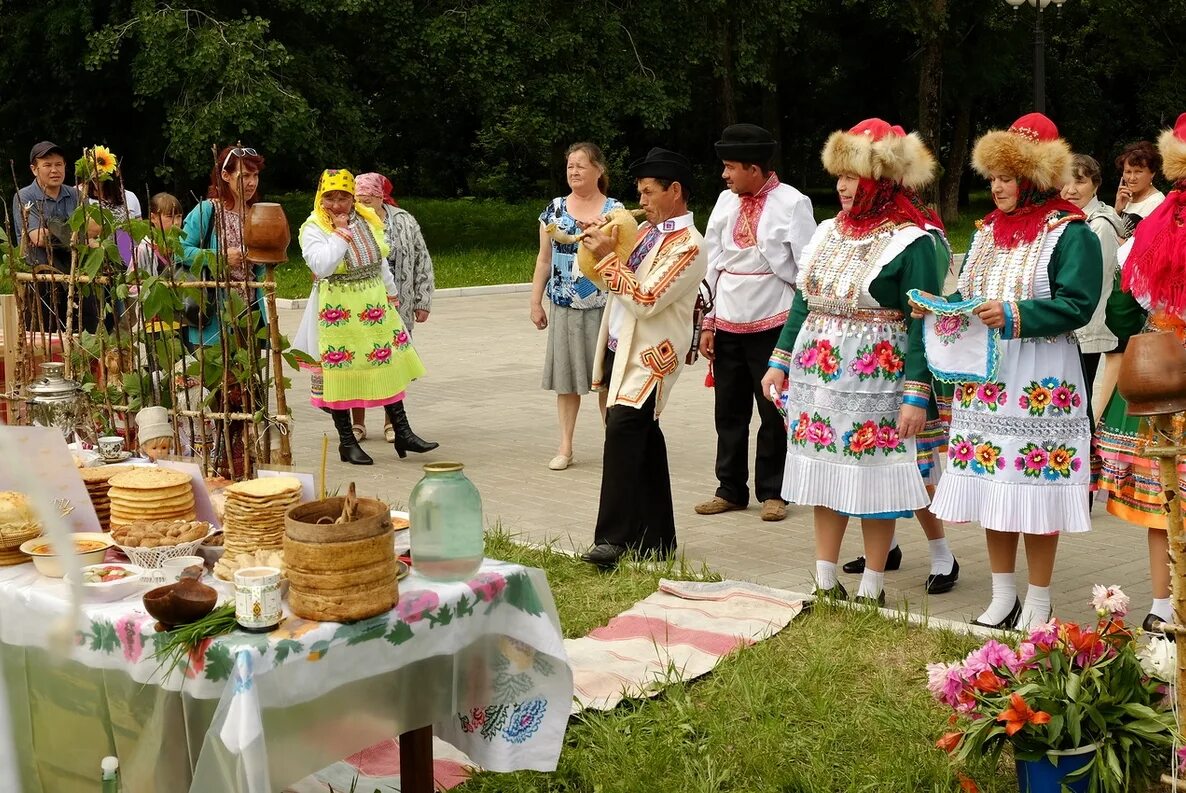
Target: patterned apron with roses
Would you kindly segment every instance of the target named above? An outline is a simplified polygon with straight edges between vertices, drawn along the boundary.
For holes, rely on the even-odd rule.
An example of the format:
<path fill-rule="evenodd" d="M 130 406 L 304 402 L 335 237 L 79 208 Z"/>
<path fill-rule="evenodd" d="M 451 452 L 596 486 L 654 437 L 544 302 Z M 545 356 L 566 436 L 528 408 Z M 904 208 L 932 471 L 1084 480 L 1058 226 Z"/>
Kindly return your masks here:
<path fill-rule="evenodd" d="M 927 505 L 929 500 L 917 460 L 915 439 L 901 439 L 896 426 L 902 401 L 908 336 L 902 313 L 881 307 L 868 291 L 879 272 L 924 232 L 914 226 L 898 229 L 887 227 L 861 238 L 844 237 L 833 226 L 807 255 L 798 286 L 810 310 L 793 346 L 788 378 L 788 448 L 782 496 L 794 504 L 824 506 L 855 517 L 899 518 Z"/>
<path fill-rule="evenodd" d="M 988 530 L 1041 534 L 1090 530 L 1089 508 L 1091 429 L 1078 345 L 1072 335 L 1002 340 L 996 381 L 956 384 L 953 397 L 947 468 L 943 474 L 930 510 L 940 519 L 957 522 L 977 521 Z M 1006 301 L 1050 299 L 1048 265 L 1066 224 L 1048 228 L 1030 244 L 1006 250 L 995 246 L 991 225 L 985 225 L 974 238 L 958 282 L 961 297 Z"/>
<path fill-rule="evenodd" d="M 310 402 L 315 406 L 336 409 L 375 407 L 398 401 L 409 383 L 424 374 L 425 370 L 394 305 L 388 303 L 386 290 L 379 271 L 384 263 L 349 269 L 344 263 L 335 274 L 317 283 L 317 347 L 321 378 L 314 369 Z"/>

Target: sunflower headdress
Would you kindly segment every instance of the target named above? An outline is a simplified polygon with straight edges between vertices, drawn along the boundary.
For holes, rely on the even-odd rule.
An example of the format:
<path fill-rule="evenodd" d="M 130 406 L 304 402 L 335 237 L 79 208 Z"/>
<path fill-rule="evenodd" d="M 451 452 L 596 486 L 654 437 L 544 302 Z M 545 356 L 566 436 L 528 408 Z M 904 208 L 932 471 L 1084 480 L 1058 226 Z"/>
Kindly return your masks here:
<path fill-rule="evenodd" d="M 117 171 L 117 158 L 107 147 L 96 145 L 88 149 L 84 149 L 83 154 L 75 163 L 75 169 L 76 177 L 79 182 L 94 181 L 108 181 Z"/>

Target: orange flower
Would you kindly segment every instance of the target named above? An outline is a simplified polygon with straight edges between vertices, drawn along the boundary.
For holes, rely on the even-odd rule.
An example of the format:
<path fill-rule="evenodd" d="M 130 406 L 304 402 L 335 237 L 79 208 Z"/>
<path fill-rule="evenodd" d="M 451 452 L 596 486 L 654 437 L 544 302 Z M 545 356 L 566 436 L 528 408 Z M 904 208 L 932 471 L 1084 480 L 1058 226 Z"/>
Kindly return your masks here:
<path fill-rule="evenodd" d="M 962 793 L 980 793 L 979 788 L 973 780 L 960 774 L 958 779 Z"/>
<path fill-rule="evenodd" d="M 1045 712 L 1032 710 L 1022 697 L 1016 693 L 1010 695 L 1010 706 L 995 718 L 998 721 L 1006 723 L 1005 731 L 1007 736 L 1012 736 L 1022 729 L 1027 724 L 1039 725 L 1048 723 L 1051 718 L 1050 714 Z"/>
<path fill-rule="evenodd" d="M 978 674 L 973 681 L 973 686 L 978 690 L 982 692 L 991 694 L 1000 692 L 1004 685 L 1004 681 L 990 670 L 985 670 Z"/>
<path fill-rule="evenodd" d="M 950 754 L 956 750 L 963 736 L 962 732 L 951 732 L 946 734 L 941 738 L 936 741 L 936 746 L 941 749 Z"/>

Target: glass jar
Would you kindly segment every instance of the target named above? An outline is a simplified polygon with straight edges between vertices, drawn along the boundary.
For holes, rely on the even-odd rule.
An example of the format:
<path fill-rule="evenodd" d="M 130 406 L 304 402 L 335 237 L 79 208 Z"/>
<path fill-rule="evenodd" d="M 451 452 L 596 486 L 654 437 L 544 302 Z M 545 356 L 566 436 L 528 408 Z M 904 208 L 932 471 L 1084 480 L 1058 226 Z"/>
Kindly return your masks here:
<path fill-rule="evenodd" d="M 484 557 L 484 528 L 481 498 L 477 489 L 463 472 L 463 464 L 455 462 L 438 462 L 423 465 L 424 475 L 411 492 L 409 507 L 411 555 L 415 572 L 433 581 L 457 581 L 469 579 L 478 571 Z"/>

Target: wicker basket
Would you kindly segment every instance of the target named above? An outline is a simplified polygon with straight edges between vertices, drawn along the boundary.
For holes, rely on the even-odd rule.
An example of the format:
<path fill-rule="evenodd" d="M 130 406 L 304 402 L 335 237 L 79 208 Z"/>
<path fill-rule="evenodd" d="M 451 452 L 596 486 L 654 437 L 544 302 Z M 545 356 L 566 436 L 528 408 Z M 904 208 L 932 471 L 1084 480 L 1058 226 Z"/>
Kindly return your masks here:
<path fill-rule="evenodd" d="M 147 569 L 159 569 L 165 560 L 190 555 L 197 555 L 197 550 L 207 537 L 203 537 L 199 539 L 170 546 L 146 547 L 117 545 L 117 547 L 127 555 L 130 562 Z"/>

